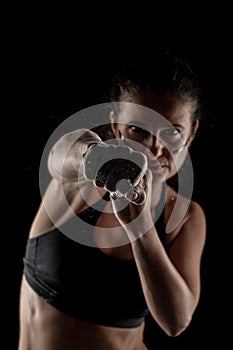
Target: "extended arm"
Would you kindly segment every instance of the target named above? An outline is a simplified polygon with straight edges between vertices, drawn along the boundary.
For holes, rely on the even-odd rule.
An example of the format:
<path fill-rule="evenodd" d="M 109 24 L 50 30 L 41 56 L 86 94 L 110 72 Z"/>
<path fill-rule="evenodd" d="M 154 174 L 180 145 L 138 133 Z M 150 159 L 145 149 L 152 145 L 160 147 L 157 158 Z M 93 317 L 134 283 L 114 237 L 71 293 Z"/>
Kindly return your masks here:
<path fill-rule="evenodd" d="M 137 152 L 132 151 L 129 147 L 109 145 L 101 140 L 97 134 L 87 129 L 78 129 L 64 135 L 55 143 L 50 152 L 48 159 L 48 168 L 52 178 L 50 183 L 43 197 L 43 200 L 32 226 L 31 233 L 36 234 L 48 231 L 55 226 L 59 226 L 65 222 L 76 213 L 78 213 L 90 206 L 103 196 L 110 185 L 114 187 L 118 180 L 122 179 L 124 173 L 129 172 L 130 176 L 134 174 L 131 169 L 136 167 L 133 163 L 128 164 L 128 159 L 135 159 L 145 167 L 145 157 Z M 104 170 L 109 168 L 108 163 L 109 159 L 112 161 L 110 169 L 114 174 Z M 100 175 L 98 179 L 105 179 L 96 186 L 97 173 Z M 126 161 L 119 160 L 122 154 L 127 156 Z M 139 166 L 135 176 L 139 176 L 141 170 Z M 101 172 L 97 171 L 102 164 Z"/>
<path fill-rule="evenodd" d="M 87 129 L 79 129 L 66 134 L 59 139 L 52 148 L 48 158 L 48 167 L 49 171 L 53 178 L 60 180 L 72 182 L 76 182 L 78 178 L 78 174 L 79 168 L 82 164 L 83 157 L 86 152 L 90 146 L 99 144 L 103 143 L 100 138 L 97 134 Z"/>

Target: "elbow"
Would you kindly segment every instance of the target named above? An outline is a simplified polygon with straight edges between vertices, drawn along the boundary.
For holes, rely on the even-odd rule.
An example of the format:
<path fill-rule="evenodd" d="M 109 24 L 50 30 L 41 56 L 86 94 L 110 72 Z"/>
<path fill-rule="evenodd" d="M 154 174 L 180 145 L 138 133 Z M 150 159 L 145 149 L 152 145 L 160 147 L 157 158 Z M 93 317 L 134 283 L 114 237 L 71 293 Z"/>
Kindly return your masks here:
<path fill-rule="evenodd" d="M 176 337 L 178 336 L 186 330 L 189 326 L 192 320 L 193 315 L 195 308 L 195 304 L 191 303 L 184 303 L 183 305 L 184 307 L 180 309 L 181 308 L 176 308 L 171 312 L 172 311 L 166 313 L 166 318 L 164 312 L 163 324 L 163 328 L 166 334 L 170 337 Z"/>
<path fill-rule="evenodd" d="M 163 331 L 170 337 L 176 337 L 178 336 L 187 329 L 191 322 L 192 318 L 192 314 L 188 313 L 189 314 L 183 314 L 183 315 L 177 312 L 173 314 L 169 313 L 166 318 L 164 314 L 162 318 L 157 316 L 158 317 L 154 317 L 155 315 L 152 314 L 154 319 L 160 326 Z"/>
<path fill-rule="evenodd" d="M 168 322 L 164 328 L 163 326 L 164 330 L 169 337 L 176 337 L 178 336 L 186 330 L 189 325 L 191 321 L 192 317 L 187 317 L 187 318 L 180 320 L 176 320 L 173 322 Z"/>
<path fill-rule="evenodd" d="M 185 326 L 181 327 L 174 327 L 167 329 L 165 329 L 166 334 L 170 337 L 176 337 L 180 335 L 180 334 L 184 332 L 187 327 L 188 326 Z"/>

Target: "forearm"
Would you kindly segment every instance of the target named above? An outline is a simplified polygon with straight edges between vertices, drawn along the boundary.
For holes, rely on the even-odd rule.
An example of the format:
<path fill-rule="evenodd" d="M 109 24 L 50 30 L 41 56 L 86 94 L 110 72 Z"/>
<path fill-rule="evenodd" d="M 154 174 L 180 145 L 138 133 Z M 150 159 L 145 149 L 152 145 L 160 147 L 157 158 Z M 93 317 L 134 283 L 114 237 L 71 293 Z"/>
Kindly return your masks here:
<path fill-rule="evenodd" d="M 153 226 L 146 234 L 145 234 L 132 243 L 132 249 L 139 273 L 146 301 L 152 315 L 164 330 L 170 335 L 177 335 L 186 328 L 190 321 L 195 307 L 194 297 L 191 291 L 185 281 L 172 263 L 162 245 Z"/>
<path fill-rule="evenodd" d="M 60 180 L 71 181 L 77 181 L 80 168 L 84 154 L 85 154 L 90 146 L 97 144 L 102 142 L 97 134 L 87 129 L 79 129 L 72 132 L 66 134 L 59 139 L 52 148 L 48 158 L 48 168 L 51 176 Z"/>

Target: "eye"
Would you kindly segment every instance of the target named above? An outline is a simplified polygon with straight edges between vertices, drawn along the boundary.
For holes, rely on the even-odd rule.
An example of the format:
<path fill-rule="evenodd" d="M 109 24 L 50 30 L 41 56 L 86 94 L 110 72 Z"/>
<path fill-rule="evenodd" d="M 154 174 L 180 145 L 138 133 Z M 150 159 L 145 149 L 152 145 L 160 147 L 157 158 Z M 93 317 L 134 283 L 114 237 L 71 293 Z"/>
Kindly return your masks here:
<path fill-rule="evenodd" d="M 134 137 L 144 139 L 149 137 L 150 135 L 150 134 L 147 130 L 143 129 L 140 127 L 134 125 L 130 125 L 128 129 L 128 131 L 132 137 Z"/>
<path fill-rule="evenodd" d="M 180 130 L 173 127 L 169 127 L 171 128 L 168 128 L 160 130 L 159 136 L 161 141 L 162 142 L 166 145 L 173 148 L 177 148 L 181 146 L 182 146 L 183 143 Z"/>
<path fill-rule="evenodd" d="M 163 140 L 175 139 L 180 135 L 180 131 L 178 129 L 174 128 L 165 128 L 167 129 L 160 130 L 160 136 L 162 140 L 165 139 Z"/>

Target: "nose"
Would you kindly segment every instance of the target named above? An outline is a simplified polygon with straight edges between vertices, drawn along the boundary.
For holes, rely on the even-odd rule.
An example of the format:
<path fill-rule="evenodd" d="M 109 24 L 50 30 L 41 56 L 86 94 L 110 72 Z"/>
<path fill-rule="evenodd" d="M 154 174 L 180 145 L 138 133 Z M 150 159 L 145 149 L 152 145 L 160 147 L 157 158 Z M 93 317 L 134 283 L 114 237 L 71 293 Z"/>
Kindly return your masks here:
<path fill-rule="evenodd" d="M 151 141 L 150 145 L 147 145 L 150 147 L 148 147 L 151 153 L 157 158 L 162 155 L 164 146 L 163 145 L 159 139 L 160 138 L 156 137 L 153 135 L 151 139 Z"/>

